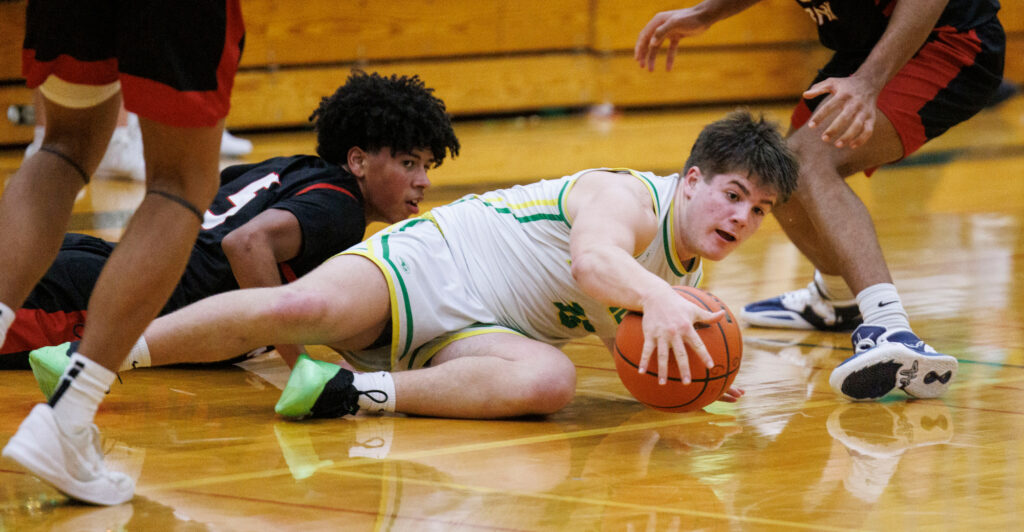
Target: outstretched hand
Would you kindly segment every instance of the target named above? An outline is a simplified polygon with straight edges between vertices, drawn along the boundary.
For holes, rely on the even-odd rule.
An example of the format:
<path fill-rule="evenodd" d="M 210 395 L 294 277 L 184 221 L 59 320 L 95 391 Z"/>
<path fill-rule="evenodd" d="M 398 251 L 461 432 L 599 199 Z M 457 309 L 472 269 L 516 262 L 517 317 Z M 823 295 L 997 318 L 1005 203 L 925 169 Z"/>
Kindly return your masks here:
<path fill-rule="evenodd" d="M 832 95 L 818 106 L 808 121 L 807 125 L 811 130 L 824 126 L 821 137 L 824 142 L 831 143 L 838 148 L 848 147 L 855 149 L 865 144 L 873 134 L 877 110 L 876 105 L 879 89 L 867 82 L 852 76 L 841 78 L 829 78 L 815 84 L 803 93 L 803 98 L 810 99 L 826 94 Z"/>
<path fill-rule="evenodd" d="M 668 379 L 669 353 L 673 354 L 683 384 L 691 383 L 689 356 L 697 357 L 708 369 L 714 367 L 714 362 L 693 325 L 700 323 L 713 323 L 725 317 L 725 311 L 710 312 L 697 306 L 681 297 L 670 289 L 644 301 L 642 327 L 645 338 L 638 367 L 640 373 L 645 373 L 652 357 L 656 353 L 659 384 L 666 384 Z"/>
<path fill-rule="evenodd" d="M 641 67 L 653 72 L 655 70 L 658 51 L 665 40 L 669 41 L 667 50 L 666 65 L 666 71 L 670 71 L 673 65 L 679 41 L 685 37 L 698 35 L 707 30 L 709 26 L 696 16 L 696 12 L 689 8 L 661 12 L 655 15 L 640 32 L 634 50 L 634 57 Z"/>

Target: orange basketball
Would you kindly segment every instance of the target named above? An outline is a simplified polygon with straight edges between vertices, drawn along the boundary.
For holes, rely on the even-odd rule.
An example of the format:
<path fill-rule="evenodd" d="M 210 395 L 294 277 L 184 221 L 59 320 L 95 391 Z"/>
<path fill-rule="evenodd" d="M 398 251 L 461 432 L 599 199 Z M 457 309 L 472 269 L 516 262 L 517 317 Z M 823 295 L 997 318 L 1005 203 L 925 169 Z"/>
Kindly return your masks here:
<path fill-rule="evenodd" d="M 715 296 L 703 290 L 687 286 L 675 286 L 675 290 L 683 297 L 701 307 L 713 312 L 723 309 L 727 312 L 724 318 L 709 325 L 697 325 L 697 331 L 716 365 L 709 370 L 699 359 L 690 357 L 691 384 L 685 386 L 682 382 L 673 356 L 669 363 L 668 381 L 664 386 L 658 383 L 656 352 L 652 357 L 645 373 L 638 373 L 638 364 L 641 356 L 644 339 L 641 322 L 642 313 L 628 312 L 617 329 L 614 358 L 619 377 L 629 392 L 641 402 L 655 409 L 671 412 L 686 412 L 700 409 L 720 398 L 733 382 L 739 369 L 742 355 L 742 340 L 738 322 L 725 303 Z"/>

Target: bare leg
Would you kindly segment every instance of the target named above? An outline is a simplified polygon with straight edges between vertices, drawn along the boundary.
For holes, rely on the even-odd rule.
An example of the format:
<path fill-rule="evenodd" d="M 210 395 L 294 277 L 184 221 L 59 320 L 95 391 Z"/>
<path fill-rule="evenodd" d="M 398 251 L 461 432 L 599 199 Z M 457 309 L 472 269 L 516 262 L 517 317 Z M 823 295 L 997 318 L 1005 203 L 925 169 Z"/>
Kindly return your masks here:
<path fill-rule="evenodd" d="M 349 348 L 359 348 L 370 344 L 380 333 L 390 318 L 390 299 L 386 281 L 377 266 L 362 256 L 344 255 L 330 260 L 293 283 L 278 287 L 240 290 L 209 297 L 156 320 L 146 329 L 145 336 L 153 366 L 187 362 L 210 362 L 224 360 L 263 346 L 277 344 L 328 344 Z"/>
<path fill-rule="evenodd" d="M 413 414 L 459 418 L 493 418 L 552 413 L 564 407 L 574 396 L 576 380 L 575 367 L 565 354 L 553 346 L 513 334 L 491 333 L 458 340 L 441 350 L 428 368 L 392 373 L 395 384 L 396 411 Z"/>
<path fill-rule="evenodd" d="M 844 181 L 846 176 L 898 159 L 902 153 L 902 144 L 893 126 L 882 114 L 878 112 L 875 131 L 868 143 L 856 150 L 838 149 L 821 141 L 819 132 L 802 127 L 789 137 L 789 143 L 800 161 L 800 179 L 798 189 L 791 200 L 774 211 L 780 224 L 794 243 L 822 273 L 842 275 L 855 294 L 874 284 L 892 282 L 870 215 L 862 201 Z"/>
<path fill-rule="evenodd" d="M 67 227 L 75 197 L 85 184 L 81 175 L 69 162 L 50 152 L 40 151 L 28 159 L 10 179 L 0 201 L 0 249 L 4 250 L 0 259 L 0 301 L 17 309 L 54 260 Z M 71 109 L 47 102 L 46 107 L 51 119 L 43 141 L 44 148 L 55 150 L 76 163 L 89 175 L 93 172 L 101 160 L 114 127 L 120 100 L 118 95 L 93 108 Z"/>
<path fill-rule="evenodd" d="M 148 194 L 131 219 L 124 236 L 107 263 L 93 291 L 88 310 L 90 318 L 79 351 L 110 371 L 116 370 L 142 332 L 163 306 L 183 272 L 199 228 L 200 219 L 186 207 L 161 195 Z M 223 124 L 205 128 L 177 128 L 140 118 L 147 166 L 147 192 L 156 191 L 179 198 L 201 210 L 205 209 L 215 194 L 218 182 L 219 143 Z"/>

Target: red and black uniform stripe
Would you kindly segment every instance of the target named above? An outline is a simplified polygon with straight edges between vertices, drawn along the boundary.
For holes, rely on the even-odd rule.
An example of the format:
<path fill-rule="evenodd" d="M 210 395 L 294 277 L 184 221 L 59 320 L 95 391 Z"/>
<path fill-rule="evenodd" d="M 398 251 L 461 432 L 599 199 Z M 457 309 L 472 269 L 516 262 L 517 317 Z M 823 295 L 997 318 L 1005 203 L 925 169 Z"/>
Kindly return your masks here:
<path fill-rule="evenodd" d="M 997 16 L 999 5 L 996 0 L 951 0 L 923 46 L 883 89 L 878 98 L 878 109 L 893 123 L 903 142 L 904 157 L 916 151 L 927 141 L 940 135 L 953 126 L 968 119 L 984 107 L 1001 82 L 1005 55 L 1005 35 Z M 813 1 L 797 0 L 818 24 L 819 36 L 823 44 L 836 52 L 821 70 L 810 85 L 831 77 L 846 77 L 854 73 L 866 59 L 884 31 L 897 0 L 817 0 Z M 794 130 L 802 126 L 826 96 L 800 102 L 791 116 L 791 125 Z"/>
<path fill-rule="evenodd" d="M 30 0 L 26 13 L 26 31 L 21 66 L 29 88 L 36 88 L 51 74 L 69 82 L 90 85 L 104 85 L 120 80 L 126 109 L 164 124 L 180 127 L 213 126 L 228 113 L 231 91 L 244 44 L 244 27 L 239 0 Z"/>

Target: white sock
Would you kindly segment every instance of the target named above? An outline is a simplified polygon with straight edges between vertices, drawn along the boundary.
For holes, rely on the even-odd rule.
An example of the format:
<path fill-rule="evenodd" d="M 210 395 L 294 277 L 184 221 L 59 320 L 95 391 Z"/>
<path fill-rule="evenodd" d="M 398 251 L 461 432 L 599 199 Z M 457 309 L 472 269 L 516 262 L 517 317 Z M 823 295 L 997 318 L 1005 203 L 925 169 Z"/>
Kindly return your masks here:
<path fill-rule="evenodd" d="M 387 372 L 374 372 L 370 373 L 354 373 L 353 386 L 358 390 L 364 393 L 359 396 L 358 401 L 360 411 L 368 413 L 389 412 L 395 412 L 395 386 L 391 374 Z"/>
<path fill-rule="evenodd" d="M 15 319 L 16 315 L 14 311 L 4 303 L 0 302 L 0 347 L 4 344 L 7 332 Z"/>
<path fill-rule="evenodd" d="M 855 297 L 845 280 L 842 276 L 830 275 L 826 275 L 816 270 L 814 276 L 815 283 L 825 297 L 838 303 L 847 302 L 852 303 Z"/>
<path fill-rule="evenodd" d="M 144 367 L 149 367 L 152 365 L 148 346 L 143 335 L 134 345 L 128 355 L 122 362 L 118 372 Z"/>
<path fill-rule="evenodd" d="M 884 326 L 889 329 L 910 329 L 909 319 L 894 285 L 890 283 L 879 283 L 866 288 L 857 295 L 857 301 L 865 324 Z"/>
<path fill-rule="evenodd" d="M 76 432 L 87 427 L 92 423 L 99 405 L 116 377 L 115 373 L 108 370 L 97 363 L 76 352 L 72 355 L 70 362 L 49 403 L 53 409 L 54 416 L 59 424 L 69 433 Z"/>

